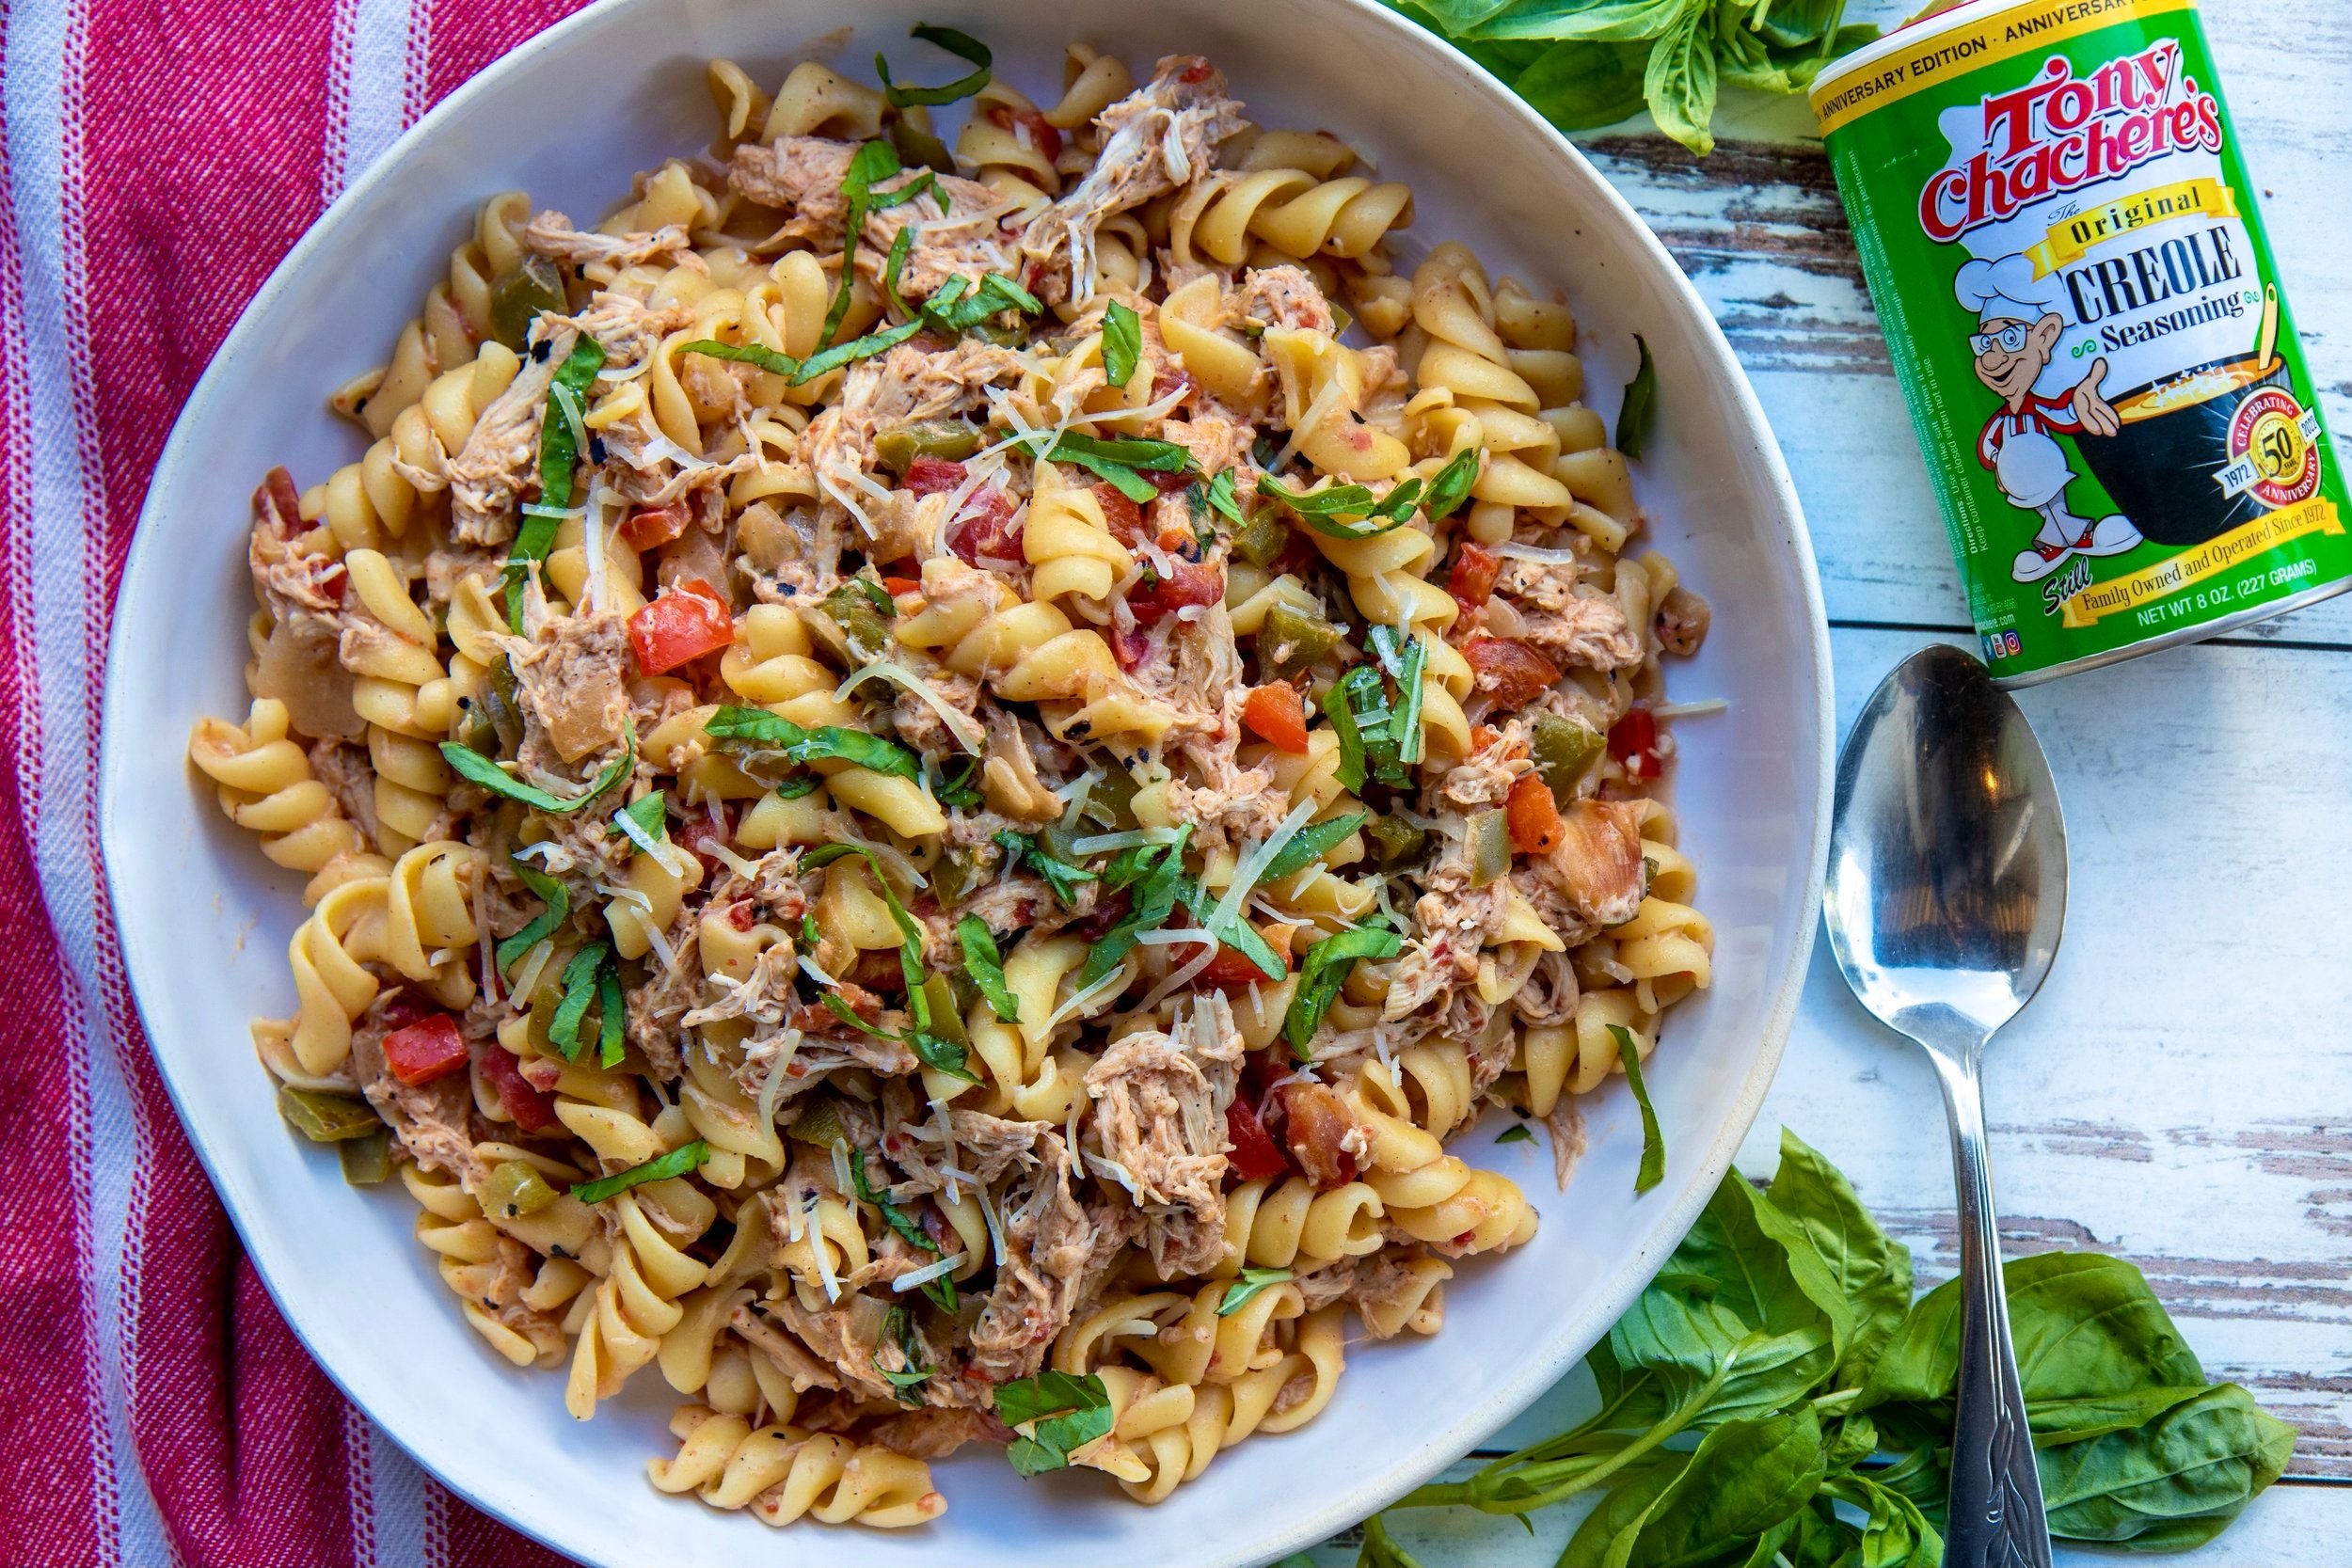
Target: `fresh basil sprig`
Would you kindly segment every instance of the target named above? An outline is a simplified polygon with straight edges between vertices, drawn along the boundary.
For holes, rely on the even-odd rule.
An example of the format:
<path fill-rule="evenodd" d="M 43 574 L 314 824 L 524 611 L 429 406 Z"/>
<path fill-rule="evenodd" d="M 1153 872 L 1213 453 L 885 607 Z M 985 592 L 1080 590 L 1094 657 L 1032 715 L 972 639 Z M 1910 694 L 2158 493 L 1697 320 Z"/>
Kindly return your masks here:
<path fill-rule="evenodd" d="M 920 1391 L 933 1370 L 923 1358 L 921 1342 L 914 1333 L 906 1307 L 894 1306 L 885 1312 L 882 1332 L 872 1355 L 872 1366 L 904 1403 L 919 1408 L 927 1402 Z M 882 1352 L 884 1345 L 897 1346 L 901 1365 L 896 1369 L 882 1365 Z"/>
<path fill-rule="evenodd" d="M 1804 92 L 1829 60 L 1878 36 L 1874 26 L 1840 26 L 1847 0 L 1389 0 L 1396 9 L 1456 43 L 1562 130 L 1592 129 L 1617 122 L 1647 106 L 1661 130 L 1701 156 L 1712 150 L 1711 119 L 1724 84 L 1786 96 Z"/>
<path fill-rule="evenodd" d="M 1958 1279 L 1914 1302 L 1911 1254 L 1886 1234 L 1829 1161 L 1784 1131 L 1779 1171 L 1764 1192 L 1729 1171 L 1665 1266 L 1589 1357 L 1602 1409 L 1580 1427 L 1495 1461 L 1461 1481 L 1422 1487 L 1399 1506 L 1467 1505 L 1490 1513 L 1521 1514 L 1593 1491 L 1602 1494 L 1561 1555 L 1562 1562 L 1697 1562 L 1931 1568 L 1944 1560 L 1943 1524 L 1962 1324 Z M 2235 1384 L 2212 1384 L 2136 1266 L 2112 1256 L 2055 1252 L 2011 1261 L 2003 1271 L 2029 1428 L 2054 1536 L 2112 1550 L 2179 1551 L 2214 1539 L 2285 1469 L 2296 1436 Z M 1407 1563 L 1378 1519 L 1369 1522 L 1359 1568 Z"/>

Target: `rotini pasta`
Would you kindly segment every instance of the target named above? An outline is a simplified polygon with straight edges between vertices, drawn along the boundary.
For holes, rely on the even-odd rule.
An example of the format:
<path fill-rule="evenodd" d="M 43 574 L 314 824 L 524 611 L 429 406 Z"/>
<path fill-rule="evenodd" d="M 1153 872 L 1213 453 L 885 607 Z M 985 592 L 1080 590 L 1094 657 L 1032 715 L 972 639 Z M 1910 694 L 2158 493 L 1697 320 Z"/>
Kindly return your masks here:
<path fill-rule="evenodd" d="M 1460 244 L 1414 245 L 1412 196 L 1330 135 L 1250 126 L 1207 61 L 1175 56 L 1140 83 L 1117 56 L 1073 45 L 1057 89 L 1034 98 L 982 70 L 955 130 L 823 65 L 803 63 L 771 92 L 733 62 L 711 61 L 712 153 L 646 171 L 594 227 L 494 197 L 381 368 L 335 394 L 370 444 L 306 495 L 279 469 L 256 493 L 248 716 L 198 724 L 188 752 L 228 816 L 308 885 L 289 953 L 294 1009 L 253 1029 L 288 1117 L 363 1180 L 397 1171 L 426 1254 L 493 1354 L 563 1375 L 573 1418 L 657 1377 L 683 1402 L 651 1484 L 765 1521 L 917 1527 L 945 1510 L 926 1460 L 1011 1430 L 1016 1468 L 1090 1468 L 1156 1503 L 1238 1443 L 1297 1430 L 1336 1397 L 1350 1341 L 1438 1332 L 1457 1270 L 1531 1241 L 1538 1215 L 1518 1182 L 1448 1148 L 1492 1106 L 1547 1121 L 1566 1161 L 1575 1107 L 1710 978 L 1712 936 L 1668 806 L 1661 661 L 1697 647 L 1707 606 L 1641 533 L 1631 471 L 1584 405 L 1576 319 L 1557 297 L 1488 275 Z"/>

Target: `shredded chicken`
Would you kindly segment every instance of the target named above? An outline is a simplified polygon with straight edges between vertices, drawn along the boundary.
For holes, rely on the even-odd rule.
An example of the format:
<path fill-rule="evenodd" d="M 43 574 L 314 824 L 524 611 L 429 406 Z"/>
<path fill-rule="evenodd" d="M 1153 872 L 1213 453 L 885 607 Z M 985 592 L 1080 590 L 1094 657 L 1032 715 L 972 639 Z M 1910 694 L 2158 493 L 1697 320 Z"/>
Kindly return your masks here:
<path fill-rule="evenodd" d="M 1201 1273 L 1213 1265 L 1222 1251 L 1225 1204 L 1219 1186 L 1227 1167 L 1225 1113 L 1233 1097 L 1243 1043 L 1223 996 L 1212 995 L 1180 1026 L 1181 1036 L 1152 1030 L 1127 1036 L 1109 1046 L 1085 1074 L 1086 1092 L 1094 1102 L 1095 1154 L 1121 1168 L 1126 1185 L 1144 1210 L 1142 1239 L 1163 1273 Z"/>
<path fill-rule="evenodd" d="M 613 235 L 576 230 L 563 213 L 550 211 L 538 214 L 525 228 L 521 237 L 524 247 L 535 255 L 573 264 L 597 262 L 619 268 L 674 257 L 691 247 L 690 238 L 683 225 L 671 224 L 653 230 Z"/>
<path fill-rule="evenodd" d="M 1093 292 L 1093 237 L 1104 220 L 1176 190 L 1212 171 L 1215 146 L 1242 128 L 1241 105 L 1225 95 L 1224 76 L 1200 56 L 1179 55 L 1161 59 L 1152 81 L 1104 110 L 1095 120 L 1104 142 L 1089 175 L 1030 222 L 1020 247 L 1036 271 L 1035 292 L 1050 304 L 1068 299 L 1083 305 Z"/>
<path fill-rule="evenodd" d="M 1618 599 L 1578 585 L 1574 568 L 1515 560 L 1506 564 L 1495 591 L 1516 605 L 1524 626 L 1521 637 L 1562 664 L 1606 672 L 1637 667 L 1645 656 Z"/>

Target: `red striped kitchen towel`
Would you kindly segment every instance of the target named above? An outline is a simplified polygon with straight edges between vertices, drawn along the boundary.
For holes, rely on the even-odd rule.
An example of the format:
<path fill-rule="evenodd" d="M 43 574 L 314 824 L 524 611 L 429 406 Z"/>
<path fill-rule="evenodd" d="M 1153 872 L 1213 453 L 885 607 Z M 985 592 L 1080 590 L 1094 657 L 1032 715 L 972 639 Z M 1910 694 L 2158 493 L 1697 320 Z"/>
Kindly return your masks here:
<path fill-rule="evenodd" d="M 578 0 L 0 0 L 0 1014 L 11 1027 L 0 1062 L 0 1561 L 11 1565 L 545 1565 L 561 1560 L 441 1491 L 337 1393 L 290 1334 L 244 1256 L 167 1100 L 129 996 L 101 871 L 94 781 L 102 673 L 115 589 L 156 457 L 185 396 L 253 292 L 324 207 L 404 128 L 485 64 L 576 7 Z"/>

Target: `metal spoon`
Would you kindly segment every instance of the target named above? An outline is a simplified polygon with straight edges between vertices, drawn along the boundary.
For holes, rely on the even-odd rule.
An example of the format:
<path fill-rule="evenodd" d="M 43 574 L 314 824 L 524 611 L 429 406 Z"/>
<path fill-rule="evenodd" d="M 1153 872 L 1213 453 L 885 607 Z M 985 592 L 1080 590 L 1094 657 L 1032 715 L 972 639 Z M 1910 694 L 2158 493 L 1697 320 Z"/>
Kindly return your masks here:
<path fill-rule="evenodd" d="M 1937 644 L 1910 657 L 1879 685 L 1856 723 L 1839 762 L 1825 906 L 1826 930 L 1838 965 L 1859 1000 L 1877 1019 L 1927 1050 L 1941 1084 L 1952 1136 L 1964 1294 L 1946 1560 L 1955 1568 L 2049 1568 L 2052 1551 L 2000 1283 L 1998 1238 L 1979 1084 L 1979 1060 L 1990 1037 L 2031 999 L 2050 969 L 2063 925 L 2067 863 L 2063 820 L 2046 760 L 2018 707 L 1967 654 Z"/>

